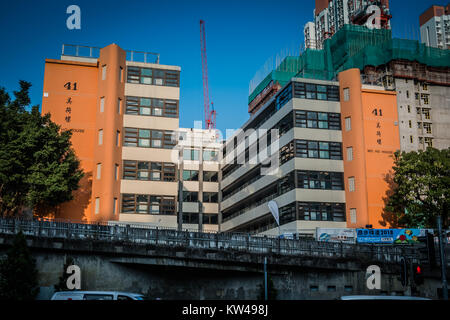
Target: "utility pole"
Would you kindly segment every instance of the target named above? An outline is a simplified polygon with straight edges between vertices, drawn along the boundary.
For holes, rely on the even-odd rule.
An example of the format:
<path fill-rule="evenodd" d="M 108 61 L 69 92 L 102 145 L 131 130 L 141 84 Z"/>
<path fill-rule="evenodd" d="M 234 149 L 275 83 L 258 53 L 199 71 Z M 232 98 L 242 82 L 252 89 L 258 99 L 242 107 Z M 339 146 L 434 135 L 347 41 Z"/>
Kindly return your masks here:
<path fill-rule="evenodd" d="M 183 146 L 180 146 L 179 156 L 178 163 L 178 227 L 178 231 L 182 231 L 183 217 L 183 184 L 182 180 L 183 162 Z"/>
<path fill-rule="evenodd" d="M 438 230 L 438 234 L 440 253 L 440 258 L 442 282 L 442 288 L 443 298 L 444 300 L 448 300 L 448 288 L 446 274 L 446 270 L 447 264 L 445 254 L 445 244 L 446 242 L 443 237 L 442 226 L 441 216 L 439 215 L 437 218 Z"/>
<path fill-rule="evenodd" d="M 268 287 L 267 270 L 267 257 L 264 257 L 264 280 L 265 296 L 265 301 L 269 300 L 268 299 Z"/>

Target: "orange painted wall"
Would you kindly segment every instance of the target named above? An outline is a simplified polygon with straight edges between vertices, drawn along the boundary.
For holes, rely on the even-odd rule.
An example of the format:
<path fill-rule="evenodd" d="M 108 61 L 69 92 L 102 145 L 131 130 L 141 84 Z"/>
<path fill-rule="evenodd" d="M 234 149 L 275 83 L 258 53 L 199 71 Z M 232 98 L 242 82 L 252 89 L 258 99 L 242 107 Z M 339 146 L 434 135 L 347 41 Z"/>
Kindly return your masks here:
<path fill-rule="evenodd" d="M 92 190 L 94 202 L 96 197 L 100 199 L 99 213 L 95 214 L 95 203 L 92 212 L 92 219 L 98 221 L 117 220 L 119 212 L 120 186 L 121 169 L 117 175 L 117 181 L 115 178 L 115 168 L 116 164 L 121 168 L 122 157 L 121 152 L 121 140 L 118 147 L 116 144 L 116 134 L 119 129 L 122 138 L 123 128 L 124 90 L 124 82 L 126 59 L 126 52 L 114 44 L 112 44 L 102 49 L 100 53 L 98 73 L 98 100 L 95 125 L 96 135 L 94 153 L 94 163 L 102 163 L 101 174 L 101 180 L 94 177 Z M 98 131 L 103 129 L 103 144 L 98 146 Z M 100 112 L 100 97 L 105 97 L 105 101 L 104 112 Z M 106 65 L 106 79 L 102 81 L 102 67 Z M 122 81 L 119 81 L 119 72 L 121 66 L 123 73 Z M 120 98 L 122 102 L 120 113 L 118 111 L 118 99 Z M 117 199 L 115 215 L 113 213 L 114 198 Z"/>
<path fill-rule="evenodd" d="M 341 104 L 343 136 L 344 173 L 346 193 L 347 223 L 348 227 L 364 227 L 369 224 L 376 228 L 390 227 L 383 224 L 382 212 L 385 204 L 383 199 L 388 189 L 388 184 L 385 180 L 386 175 L 392 172 L 393 160 L 393 153 L 400 148 L 396 92 L 362 88 L 359 69 L 350 69 L 339 74 L 341 97 Z M 357 223 L 352 225 L 349 212 L 351 208 L 357 208 Z M 348 177 L 355 177 L 355 192 L 349 192 L 348 185 Z M 353 161 L 347 161 L 346 147 L 353 147 Z M 351 116 L 352 129 L 347 132 L 345 128 L 345 118 Z M 350 96 L 349 101 L 344 101 L 344 88 L 349 88 Z"/>
<path fill-rule="evenodd" d="M 62 126 L 63 129 L 75 129 L 71 141 L 77 155 L 81 162 L 81 167 L 86 174 L 80 183 L 80 188 L 74 194 L 74 200 L 68 203 L 62 204 L 55 213 L 56 217 L 78 221 L 89 219 L 87 214 L 91 209 L 91 191 L 92 177 L 94 166 L 93 162 L 95 129 L 95 108 L 97 101 L 97 75 L 98 71 L 96 63 L 83 63 L 46 59 L 44 77 L 42 109 L 42 114 L 51 113 L 51 120 Z M 69 91 L 64 85 L 70 82 L 71 88 Z M 73 89 L 76 82 L 76 90 Z M 67 101 L 70 97 L 71 102 Z"/>
<path fill-rule="evenodd" d="M 367 215 L 368 209 L 366 171 L 365 154 L 364 125 L 362 105 L 362 98 L 360 74 L 358 69 L 350 69 L 339 74 L 340 90 L 340 96 L 342 127 L 342 131 L 344 163 L 344 174 L 346 201 L 347 223 L 348 227 L 364 226 L 369 223 Z M 351 208 L 357 208 L 357 223 L 352 225 L 349 213 Z M 349 192 L 348 177 L 355 177 L 355 192 Z M 347 156 L 347 147 L 353 147 L 353 161 L 348 161 Z M 345 118 L 351 117 L 351 130 L 347 131 L 345 127 Z M 349 94 L 350 100 L 344 101 L 344 89 L 349 88 Z"/>
<path fill-rule="evenodd" d="M 61 205 L 55 213 L 55 217 L 75 221 L 99 221 L 118 220 L 120 204 L 121 146 L 123 133 L 124 91 L 125 86 L 126 52 L 116 45 L 112 44 L 100 50 L 100 56 L 97 63 L 92 63 L 46 59 L 44 78 L 44 95 L 42 105 L 42 114 L 50 113 L 52 120 L 66 129 L 75 129 L 72 138 L 72 145 L 81 163 L 85 176 L 80 183 L 80 189 L 74 192 L 74 200 Z M 103 143 L 99 146 L 98 131 L 103 129 Z M 105 100 L 104 111 L 100 113 L 100 100 L 103 96 Z M 106 80 L 102 79 L 102 66 L 107 65 Z M 101 163 L 101 178 L 97 179 L 97 163 Z M 99 212 L 96 213 L 96 198 L 100 198 Z M 116 131 L 120 132 L 119 146 L 116 143 Z M 118 98 L 121 98 L 121 109 L 118 113 Z M 63 86 L 69 82 L 71 83 L 71 90 Z M 114 197 L 117 201 L 114 215 Z M 122 80 L 118 77 L 122 67 Z M 120 167 L 116 175 L 116 163 Z M 76 82 L 76 90 L 73 89 Z M 67 102 L 70 97 L 71 103 Z"/>

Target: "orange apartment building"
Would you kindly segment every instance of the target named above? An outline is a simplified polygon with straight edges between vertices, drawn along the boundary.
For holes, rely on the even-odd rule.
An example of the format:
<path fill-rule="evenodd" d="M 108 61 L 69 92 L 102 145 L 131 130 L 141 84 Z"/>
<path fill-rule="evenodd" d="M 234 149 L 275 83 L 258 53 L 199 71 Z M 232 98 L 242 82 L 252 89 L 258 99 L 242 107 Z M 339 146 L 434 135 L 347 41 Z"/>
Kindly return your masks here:
<path fill-rule="evenodd" d="M 159 55 L 148 53 L 141 53 L 145 58 L 144 62 L 133 61 L 133 55 L 137 56 L 137 52 L 126 52 L 114 43 L 104 48 L 86 48 L 91 51 L 87 57 L 79 54 L 78 50 L 84 49 L 76 45 L 77 52 L 72 54 L 63 53 L 60 60 L 46 59 L 45 66 L 42 108 L 42 114 L 50 113 L 52 120 L 66 129 L 73 129 L 72 143 L 85 174 L 80 184 L 80 189 L 74 193 L 74 200 L 61 205 L 55 213 L 55 217 L 77 221 L 104 221 L 125 219 L 133 221 L 150 222 L 152 216 L 139 213 L 149 213 L 150 207 L 162 214 L 158 221 L 163 225 L 176 225 L 175 204 L 177 185 L 175 181 L 175 166 L 171 161 L 173 142 L 172 135 L 178 128 L 179 79 L 180 67 L 159 65 Z M 121 179 L 124 174 L 123 163 L 133 162 L 137 166 L 150 166 L 148 162 L 142 163 L 138 161 L 150 159 L 156 161 L 159 171 L 154 173 L 149 169 L 142 173 L 137 169 L 131 169 L 130 180 Z M 147 178 L 150 172 L 152 176 L 161 179 L 159 184 L 150 179 L 140 179 L 149 181 L 130 181 L 138 179 L 138 173 Z M 121 217 L 123 196 L 127 199 L 127 211 L 131 214 Z M 149 200 L 150 194 L 158 196 L 154 203 Z M 92 57 L 92 50 L 100 51 L 98 57 Z M 146 62 L 152 57 L 156 59 L 154 63 Z"/>
<path fill-rule="evenodd" d="M 339 80 L 341 95 L 341 112 L 343 123 L 342 133 L 344 157 L 344 176 L 346 187 L 347 226 L 353 228 L 363 228 L 368 225 L 378 228 L 387 227 L 386 223 L 381 224 L 385 198 L 389 187 L 386 177 L 392 173 L 393 155 L 400 147 L 399 125 L 397 107 L 397 95 L 395 91 L 386 91 L 379 87 L 367 85 L 362 83 L 359 69 L 350 69 L 339 74 Z"/>

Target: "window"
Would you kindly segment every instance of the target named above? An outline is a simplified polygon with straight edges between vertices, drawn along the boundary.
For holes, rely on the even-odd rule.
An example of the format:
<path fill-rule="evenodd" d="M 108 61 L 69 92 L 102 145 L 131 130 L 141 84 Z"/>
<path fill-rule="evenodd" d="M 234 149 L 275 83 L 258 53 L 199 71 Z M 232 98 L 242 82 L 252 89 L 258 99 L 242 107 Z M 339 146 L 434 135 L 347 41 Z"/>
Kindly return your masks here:
<path fill-rule="evenodd" d="M 341 143 L 333 142 L 307 141 L 309 140 L 296 140 L 296 157 L 307 158 L 327 159 L 338 160 L 342 160 L 342 154 Z"/>
<path fill-rule="evenodd" d="M 95 202 L 95 214 L 98 214 L 99 213 L 100 205 L 100 198 L 98 197 L 96 197 Z"/>
<path fill-rule="evenodd" d="M 354 192 L 355 190 L 355 178 L 353 177 L 349 177 L 348 180 L 349 188 L 349 192 Z"/>
<path fill-rule="evenodd" d="M 413 136 L 411 134 L 410 139 L 410 143 L 413 143 L 414 139 L 413 141 Z"/>
<path fill-rule="evenodd" d="M 100 112 L 102 113 L 104 112 L 105 98 L 106 97 L 101 97 L 100 100 Z"/>
<path fill-rule="evenodd" d="M 330 172 L 308 171 L 298 171 L 297 174 L 298 188 L 309 189 L 337 190 L 344 190 L 343 181 L 343 172 Z"/>
<path fill-rule="evenodd" d="M 174 163 L 158 162 L 139 161 L 131 160 L 124 160 L 123 165 L 123 179 L 130 180 L 160 181 L 167 181 L 169 182 L 176 181 L 176 168 Z"/>
<path fill-rule="evenodd" d="M 336 286 L 328 286 L 327 289 L 328 292 L 335 292 L 336 290 Z"/>
<path fill-rule="evenodd" d="M 132 66 L 128 66 L 127 70 L 127 82 L 131 83 L 151 85 L 170 86 L 175 87 L 179 87 L 179 71 L 158 69 L 144 68 Z"/>
<path fill-rule="evenodd" d="M 331 85 L 309 84 L 311 83 L 294 82 L 294 98 L 309 99 L 319 100 L 334 101 L 339 101 L 339 90 L 338 86 Z"/>
<path fill-rule="evenodd" d="M 409 104 L 407 107 L 408 113 L 412 112 L 411 111 L 411 108 Z"/>
<path fill-rule="evenodd" d="M 429 103 L 429 95 L 427 94 L 421 94 L 421 99 L 422 99 L 424 104 L 428 105 Z"/>
<path fill-rule="evenodd" d="M 424 115 L 426 120 L 430 120 L 431 118 L 430 113 L 430 109 L 423 108 L 422 110 L 422 114 Z"/>
<path fill-rule="evenodd" d="M 217 203 L 218 201 L 218 193 L 216 192 L 203 192 L 203 202 L 210 203 Z"/>
<path fill-rule="evenodd" d="M 114 170 L 115 174 L 115 180 L 118 180 L 119 174 L 119 165 L 117 164 L 115 164 L 115 172 Z"/>
<path fill-rule="evenodd" d="M 163 130 L 137 129 L 139 128 L 125 128 L 124 146 L 141 147 L 148 148 L 160 148 L 171 149 L 175 146 L 175 142 L 173 138 L 173 131 Z"/>
<path fill-rule="evenodd" d="M 345 285 L 347 286 L 344 286 L 344 291 L 347 292 L 352 292 L 353 290 L 353 286 L 349 285 Z"/>
<path fill-rule="evenodd" d="M 412 128 L 412 122 L 413 121 L 409 120 L 409 128 Z"/>
<path fill-rule="evenodd" d="M 196 213 L 183 212 L 183 223 L 190 224 L 198 224 L 199 222 L 199 215 L 200 214 Z"/>
<path fill-rule="evenodd" d="M 101 128 L 98 133 L 98 144 L 101 145 L 103 144 L 103 131 Z"/>
<path fill-rule="evenodd" d="M 218 152 L 214 150 L 204 150 L 203 153 L 203 161 L 217 161 L 218 159 Z"/>
<path fill-rule="evenodd" d="M 132 194 L 123 194 L 122 199 L 122 213 L 154 214 L 169 215 L 175 215 L 176 206 L 175 201 L 175 197 L 171 196 Z"/>
<path fill-rule="evenodd" d="M 210 224 L 217 225 L 218 223 L 218 215 L 216 214 L 203 214 L 203 224 Z"/>
<path fill-rule="evenodd" d="M 203 171 L 203 181 L 206 182 L 217 182 L 218 180 L 218 172 L 210 171 Z"/>
<path fill-rule="evenodd" d="M 425 145 L 426 143 L 427 147 L 433 147 L 433 139 L 428 137 L 425 137 L 424 139 L 425 141 Z"/>
<path fill-rule="evenodd" d="M 138 97 L 126 96 L 126 108 L 125 113 L 133 115 L 154 116 L 177 118 L 178 116 L 178 100 L 160 99 L 154 98 Z"/>
<path fill-rule="evenodd" d="M 186 202 L 197 202 L 198 200 L 198 192 L 183 191 L 183 201 Z"/>
<path fill-rule="evenodd" d="M 117 200 L 119 199 L 115 198 L 113 200 L 113 215 L 115 215 L 117 211 L 117 205 L 118 201 Z"/>
<path fill-rule="evenodd" d="M 416 112 L 419 116 L 421 113 L 421 109 L 420 108 L 416 108 Z"/>
<path fill-rule="evenodd" d="M 101 163 L 98 163 L 97 166 L 97 174 L 96 176 L 97 180 L 101 179 Z"/>
<path fill-rule="evenodd" d="M 345 125 L 346 131 L 350 131 L 351 129 L 351 117 L 346 117 L 345 120 Z"/>
<path fill-rule="evenodd" d="M 345 222 L 345 203 L 321 203 L 313 202 L 307 203 L 299 202 L 297 203 L 298 209 L 299 219 L 307 221 L 330 221 Z"/>
<path fill-rule="evenodd" d="M 341 119 L 339 113 L 329 113 L 309 111 L 295 110 L 295 127 L 308 128 L 322 129 L 337 130 L 341 130 Z"/>
<path fill-rule="evenodd" d="M 288 101 L 292 99 L 292 85 L 290 84 L 278 94 L 275 101 L 276 101 L 276 110 L 280 110 Z"/>
<path fill-rule="evenodd" d="M 118 97 L 117 112 L 119 114 L 121 114 L 121 106 L 122 100 L 119 98 Z"/>
<path fill-rule="evenodd" d="M 188 160 L 199 161 L 199 152 L 201 151 L 194 149 L 183 149 L 183 158 L 184 160 Z"/>
<path fill-rule="evenodd" d="M 343 91 L 344 97 L 344 101 L 349 101 L 350 99 L 349 92 L 349 88 L 344 88 Z"/>
<path fill-rule="evenodd" d="M 86 300 L 113 300 L 113 295 L 101 294 L 85 294 L 83 299 Z"/>
<path fill-rule="evenodd" d="M 406 93 L 406 97 L 409 98 L 409 91 L 407 89 Z"/>
<path fill-rule="evenodd" d="M 106 77 L 107 67 L 108 66 L 104 65 L 102 67 L 102 80 L 106 80 Z"/>
<path fill-rule="evenodd" d="M 423 125 L 423 129 L 424 128 L 427 134 L 431 134 L 432 132 L 431 127 L 431 123 L 425 123 L 424 121 Z"/>
<path fill-rule="evenodd" d="M 123 80 L 123 68 L 121 67 L 119 67 L 119 82 L 121 82 L 122 84 Z"/>
<path fill-rule="evenodd" d="M 350 221 L 353 225 L 354 224 L 357 222 L 356 215 L 356 208 L 351 208 L 350 211 Z"/>
<path fill-rule="evenodd" d="M 199 181 L 199 172 L 196 170 L 183 170 L 183 180 L 186 181 Z"/>
<path fill-rule="evenodd" d="M 318 292 L 318 286 L 316 285 L 311 285 L 310 288 L 310 292 Z"/>
<path fill-rule="evenodd" d="M 353 148 L 351 147 L 347 147 L 347 161 L 352 161 L 353 159 Z"/>
<path fill-rule="evenodd" d="M 120 132 L 118 129 L 116 132 L 116 146 L 120 146 Z"/>

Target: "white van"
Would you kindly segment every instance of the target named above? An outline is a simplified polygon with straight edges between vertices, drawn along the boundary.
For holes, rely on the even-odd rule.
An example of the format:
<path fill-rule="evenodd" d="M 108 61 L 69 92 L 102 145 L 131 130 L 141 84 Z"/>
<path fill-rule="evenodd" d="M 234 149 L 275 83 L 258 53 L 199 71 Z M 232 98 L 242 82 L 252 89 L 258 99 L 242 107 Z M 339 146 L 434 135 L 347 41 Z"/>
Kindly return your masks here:
<path fill-rule="evenodd" d="M 129 300 L 144 300 L 144 296 L 141 294 L 123 292 L 107 291 L 63 291 L 59 292 L 55 292 L 50 300 L 120 300 L 124 301 Z"/>

